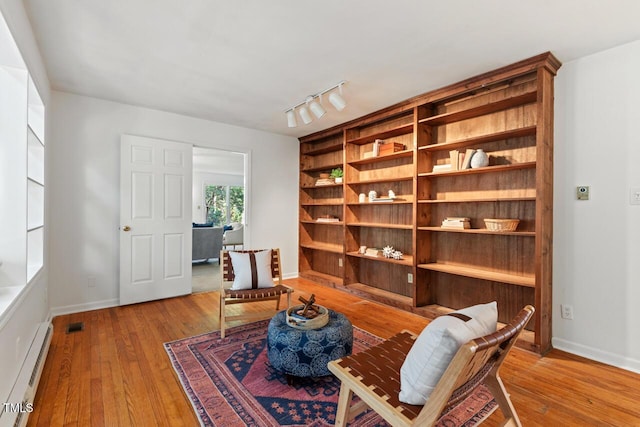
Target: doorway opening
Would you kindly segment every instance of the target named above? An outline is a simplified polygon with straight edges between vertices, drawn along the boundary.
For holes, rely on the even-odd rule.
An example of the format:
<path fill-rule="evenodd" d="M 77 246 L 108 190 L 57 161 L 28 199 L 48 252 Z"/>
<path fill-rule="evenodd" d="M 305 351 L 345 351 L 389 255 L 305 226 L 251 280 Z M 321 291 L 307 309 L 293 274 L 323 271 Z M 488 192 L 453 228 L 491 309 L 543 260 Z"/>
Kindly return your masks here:
<path fill-rule="evenodd" d="M 222 229 L 212 235 L 217 239 L 215 243 L 207 242 L 212 249 L 212 254 L 197 255 L 209 258 L 192 260 L 192 293 L 218 290 L 220 281 L 219 251 L 225 243 L 229 242 L 230 247 L 237 248 L 247 244 L 248 237 L 245 226 L 248 219 L 249 179 L 249 152 L 234 151 L 214 148 L 193 147 L 193 176 L 192 211 L 194 227 L 200 226 Z M 195 234 L 204 230 L 194 230 L 194 250 L 197 243 Z"/>

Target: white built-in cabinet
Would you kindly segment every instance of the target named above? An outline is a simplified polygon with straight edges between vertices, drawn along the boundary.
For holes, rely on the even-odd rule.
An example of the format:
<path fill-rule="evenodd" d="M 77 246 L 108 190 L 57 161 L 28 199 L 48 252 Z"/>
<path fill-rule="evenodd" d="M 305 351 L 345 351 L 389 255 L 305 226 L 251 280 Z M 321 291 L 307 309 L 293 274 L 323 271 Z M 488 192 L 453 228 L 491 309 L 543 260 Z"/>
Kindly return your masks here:
<path fill-rule="evenodd" d="M 0 240 L 0 317 L 4 313 L 20 293 L 42 268 L 44 263 L 45 183 L 45 108 L 42 100 L 17 47 L 4 21 L 0 20 Z"/>

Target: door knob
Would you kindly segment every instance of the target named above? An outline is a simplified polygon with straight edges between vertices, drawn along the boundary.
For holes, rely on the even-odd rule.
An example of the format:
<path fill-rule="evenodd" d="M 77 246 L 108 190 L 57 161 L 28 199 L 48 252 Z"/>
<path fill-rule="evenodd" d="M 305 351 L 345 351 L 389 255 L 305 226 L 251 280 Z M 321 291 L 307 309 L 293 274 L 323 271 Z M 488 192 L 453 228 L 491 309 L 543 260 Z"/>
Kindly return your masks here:
<path fill-rule="evenodd" d="M 131 230 L 130 226 L 124 226 L 123 229 L 123 231 L 127 232 Z"/>

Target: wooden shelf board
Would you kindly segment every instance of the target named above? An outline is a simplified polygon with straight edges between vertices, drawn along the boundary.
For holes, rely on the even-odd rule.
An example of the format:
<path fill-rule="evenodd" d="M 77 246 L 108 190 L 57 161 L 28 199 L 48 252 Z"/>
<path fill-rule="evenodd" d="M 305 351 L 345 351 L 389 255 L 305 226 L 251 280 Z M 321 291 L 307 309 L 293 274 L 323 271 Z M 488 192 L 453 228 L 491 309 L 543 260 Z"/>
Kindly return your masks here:
<path fill-rule="evenodd" d="M 301 186 L 301 189 L 305 190 L 310 189 L 328 188 L 337 187 L 342 187 L 343 184 L 337 184 L 333 183 L 335 184 L 319 185 L 315 185 Z"/>
<path fill-rule="evenodd" d="M 396 199 L 392 201 L 369 202 L 367 201 L 363 203 L 356 202 L 352 203 L 347 203 L 348 206 L 374 206 L 381 205 L 385 206 L 394 205 L 413 204 L 413 202 L 409 200 L 403 200 Z"/>
<path fill-rule="evenodd" d="M 383 139 L 401 135 L 406 134 L 413 132 L 413 123 L 399 126 L 390 129 L 365 136 L 345 141 L 348 143 L 360 145 L 373 142 L 377 139 Z"/>
<path fill-rule="evenodd" d="M 300 243 L 300 247 L 308 249 L 317 250 L 334 253 L 341 254 L 343 253 L 342 245 L 329 244 L 323 243 L 311 242 L 313 243 Z"/>
<path fill-rule="evenodd" d="M 356 181 L 350 181 L 345 183 L 348 185 L 357 185 L 372 184 L 388 182 L 410 181 L 413 180 L 413 176 L 407 176 L 403 177 L 401 176 L 397 176 L 399 177 L 375 179 Z"/>
<path fill-rule="evenodd" d="M 504 283 L 526 287 L 535 287 L 535 278 L 532 276 L 522 276 L 485 270 L 472 267 L 468 267 L 456 265 L 436 263 L 429 263 L 427 264 L 418 264 L 418 268 L 445 273 L 457 275 L 479 279 Z"/>
<path fill-rule="evenodd" d="M 323 171 L 328 171 L 339 167 L 342 168 L 343 166 L 342 162 L 338 163 L 337 163 L 319 166 L 313 167 L 314 168 L 309 168 L 301 169 L 301 173 L 305 173 Z"/>
<path fill-rule="evenodd" d="M 313 220 L 301 220 L 300 223 L 309 224 L 314 224 L 333 226 L 340 226 L 344 225 L 344 221 L 332 222 L 325 222 Z"/>
<path fill-rule="evenodd" d="M 532 91 L 519 95 L 464 110 L 450 113 L 446 113 L 426 118 L 419 121 L 422 124 L 426 124 L 434 126 L 452 123 L 489 114 L 518 106 L 536 102 L 537 98 L 537 91 Z"/>
<path fill-rule="evenodd" d="M 355 166 L 364 165 L 387 161 L 402 158 L 407 158 L 413 156 L 413 150 L 401 150 L 403 151 L 398 151 L 391 154 L 374 157 L 360 159 L 352 162 L 347 162 L 348 165 Z"/>
<path fill-rule="evenodd" d="M 306 152 L 301 152 L 301 155 L 310 156 L 320 155 L 342 150 L 343 148 L 343 143 L 341 142 L 336 144 L 328 146 L 321 148 L 310 150 Z"/>
<path fill-rule="evenodd" d="M 537 129 L 536 125 L 527 127 L 504 131 L 485 135 L 462 139 L 454 141 L 434 144 L 423 146 L 418 148 L 419 150 L 434 151 L 448 150 L 475 145 L 512 138 L 535 135 Z"/>
<path fill-rule="evenodd" d="M 436 226 L 424 226 L 422 227 L 418 227 L 418 230 L 426 231 L 441 232 L 452 232 L 461 233 L 478 234 L 501 235 L 507 235 L 529 237 L 535 237 L 535 232 L 531 231 L 508 231 L 510 232 L 491 231 L 487 229 L 463 229 L 447 228 Z"/>
<path fill-rule="evenodd" d="M 311 202 L 309 203 L 301 203 L 300 205 L 304 207 L 307 206 L 340 206 L 340 207 L 344 204 L 341 202 Z"/>
<path fill-rule="evenodd" d="M 512 170 L 527 169 L 536 167 L 536 161 L 531 162 L 525 162 L 506 165 L 496 165 L 478 168 L 473 168 L 461 170 L 449 170 L 438 172 L 430 172 L 417 174 L 420 177 L 449 176 L 454 175 L 465 175 L 485 173 L 491 173 L 502 172 Z"/>
<path fill-rule="evenodd" d="M 505 198 L 486 198 L 470 199 L 448 200 L 445 199 L 439 200 L 422 199 L 418 200 L 418 204 L 427 204 L 450 203 L 483 203 L 506 202 L 531 201 L 535 202 L 537 198 L 533 197 L 507 197 Z"/>
<path fill-rule="evenodd" d="M 357 252 L 347 252 L 347 256 L 360 258 L 375 261 L 385 262 L 402 265 L 409 266 L 413 266 L 413 256 L 409 255 L 403 255 L 403 259 L 399 260 L 392 259 L 381 256 L 376 257 L 364 255 Z"/>
<path fill-rule="evenodd" d="M 349 226 L 358 227 L 385 228 L 396 229 L 401 229 L 412 230 L 414 225 L 397 224 L 383 223 L 378 223 L 356 222 L 349 222 L 345 225 Z"/>

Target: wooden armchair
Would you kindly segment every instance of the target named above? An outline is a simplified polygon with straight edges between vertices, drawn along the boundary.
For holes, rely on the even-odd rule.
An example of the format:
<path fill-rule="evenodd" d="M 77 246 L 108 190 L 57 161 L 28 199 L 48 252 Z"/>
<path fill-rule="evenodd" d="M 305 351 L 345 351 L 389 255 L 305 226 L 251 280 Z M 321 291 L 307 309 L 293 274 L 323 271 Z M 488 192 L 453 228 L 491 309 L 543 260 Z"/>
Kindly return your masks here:
<path fill-rule="evenodd" d="M 431 426 L 439 419 L 444 409 L 457 404 L 469 395 L 483 381 L 492 393 L 506 419 L 503 425 L 521 426 L 520 422 L 499 375 L 500 367 L 517 338 L 536 310 L 531 306 L 526 306 L 511 322 L 496 332 L 470 341 L 459 349 L 441 378 L 424 406 L 409 405 L 399 401 L 398 397 L 400 389 L 400 370 L 405 358 L 417 336 L 407 331 L 398 334 L 379 345 L 363 352 L 328 363 L 328 367 L 342 382 L 339 399 L 335 425 L 342 426 L 370 407 L 393 426 Z M 351 406 L 353 393 L 360 397 L 361 401 Z"/>
<path fill-rule="evenodd" d="M 280 256 L 279 249 L 271 249 L 271 276 L 274 283 L 274 287 L 241 290 L 234 290 L 230 289 L 236 277 L 230 255 L 228 250 L 221 250 L 220 255 L 221 277 L 220 300 L 220 318 L 221 338 L 225 337 L 226 322 L 230 320 L 251 319 L 264 318 L 266 315 L 276 313 L 279 309 L 281 295 L 287 294 L 287 308 L 290 308 L 292 289 L 282 284 L 282 278 Z M 231 316 L 227 316 L 225 312 L 226 305 L 244 303 L 269 301 L 271 300 L 276 302 L 275 311 L 271 310 L 267 311 L 253 311 L 241 314 Z M 233 251 L 243 253 L 255 253 L 260 251 L 254 250 Z"/>

